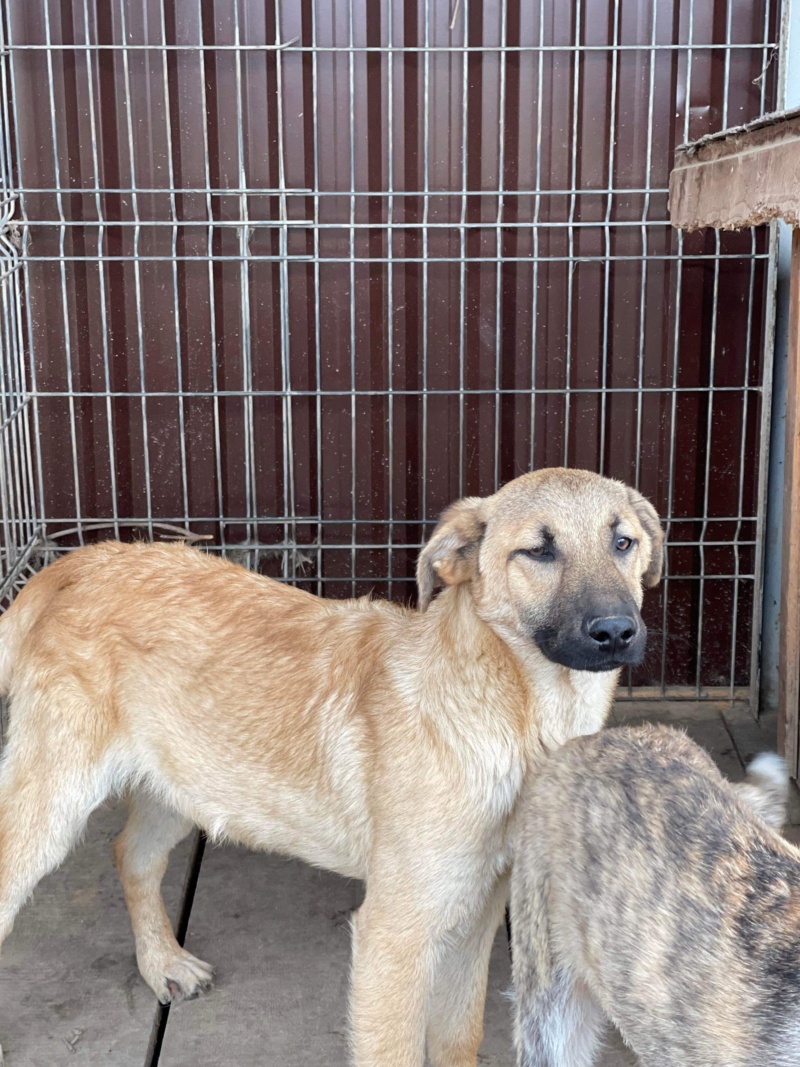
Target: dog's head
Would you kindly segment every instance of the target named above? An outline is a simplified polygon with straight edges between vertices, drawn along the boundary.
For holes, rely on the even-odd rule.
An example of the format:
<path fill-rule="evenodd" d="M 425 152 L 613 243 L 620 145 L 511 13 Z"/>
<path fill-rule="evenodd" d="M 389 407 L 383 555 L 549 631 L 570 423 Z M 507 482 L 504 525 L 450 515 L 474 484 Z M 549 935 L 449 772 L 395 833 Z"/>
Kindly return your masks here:
<path fill-rule="evenodd" d="M 468 583 L 479 616 L 491 626 L 534 643 L 548 659 L 576 670 L 602 671 L 639 663 L 643 657 L 647 631 L 640 614 L 643 588 L 657 585 L 662 570 L 663 534 L 655 509 L 639 492 L 621 483 L 590 472 L 560 469 L 543 469 L 514 479 L 489 498 L 463 498 L 446 511 L 420 556 L 417 571 L 420 610 L 426 611 L 436 585 L 454 586 Z"/>

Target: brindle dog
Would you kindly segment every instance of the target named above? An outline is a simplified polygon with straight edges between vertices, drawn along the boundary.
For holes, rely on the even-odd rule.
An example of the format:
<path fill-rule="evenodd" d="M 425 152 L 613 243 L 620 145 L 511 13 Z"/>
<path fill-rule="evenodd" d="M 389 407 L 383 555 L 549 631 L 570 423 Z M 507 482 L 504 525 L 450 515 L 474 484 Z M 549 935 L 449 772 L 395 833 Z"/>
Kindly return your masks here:
<path fill-rule="evenodd" d="M 776 833 L 785 816 L 788 782 L 784 763 L 774 754 L 757 757 L 740 787 L 726 781 L 706 754 L 683 734 L 664 727 L 619 728 L 570 741 L 536 769 L 519 809 L 512 880 L 513 965 L 516 994 L 516 1042 L 520 1067 L 590 1067 L 606 1018 L 613 1021 L 644 1067 L 794 1067 L 800 1062 L 800 852 Z"/>

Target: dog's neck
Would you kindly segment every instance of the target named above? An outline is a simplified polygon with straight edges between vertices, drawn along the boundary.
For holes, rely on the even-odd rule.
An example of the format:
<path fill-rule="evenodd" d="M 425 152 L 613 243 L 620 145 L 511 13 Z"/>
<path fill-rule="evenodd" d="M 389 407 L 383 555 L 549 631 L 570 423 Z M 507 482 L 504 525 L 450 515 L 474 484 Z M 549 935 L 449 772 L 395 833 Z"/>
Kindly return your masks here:
<path fill-rule="evenodd" d="M 557 747 L 573 737 L 594 733 L 601 729 L 606 723 L 618 684 L 619 671 L 593 672 L 570 669 L 548 660 L 536 646 L 524 653 L 517 653 L 521 658 L 524 654 L 527 664 L 527 675 L 532 692 L 537 731 L 543 745 L 548 748 Z M 538 710 L 547 707 L 547 716 L 540 716 Z"/>
<path fill-rule="evenodd" d="M 444 658 L 456 656 L 461 677 L 467 664 L 474 664 L 481 675 L 487 662 L 496 664 L 494 681 L 498 688 L 508 693 L 508 698 L 492 710 L 494 714 L 505 712 L 515 729 L 524 735 L 532 754 L 542 743 L 546 748 L 557 747 L 572 737 L 596 732 L 605 724 L 617 686 L 619 671 L 593 672 L 574 670 L 550 661 L 530 639 L 501 624 L 490 624 L 479 617 L 469 586 L 465 583 L 444 590 L 430 608 L 432 615 L 447 615 L 447 623 L 442 632 L 448 633 L 447 647 L 440 650 Z M 547 716 L 540 715 L 542 707 L 547 708 Z"/>

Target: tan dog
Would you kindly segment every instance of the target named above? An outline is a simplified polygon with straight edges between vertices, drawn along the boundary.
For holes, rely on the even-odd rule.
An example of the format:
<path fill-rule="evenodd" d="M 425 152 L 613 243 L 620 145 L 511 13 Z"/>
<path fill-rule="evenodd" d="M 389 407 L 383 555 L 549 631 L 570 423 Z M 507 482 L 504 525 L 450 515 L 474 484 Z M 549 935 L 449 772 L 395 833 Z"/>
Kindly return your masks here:
<path fill-rule="evenodd" d="M 535 769 L 518 809 L 512 880 L 513 966 L 517 1001 L 516 1040 L 520 1067 L 591 1067 L 606 1018 L 614 1021 L 643 1067 L 796 1067 L 800 1060 L 800 852 L 776 833 L 785 820 L 789 780 L 784 762 L 770 753 L 753 760 L 744 784 L 735 786 L 725 781 L 707 754 L 680 732 L 660 727 L 612 729 L 570 741 Z"/>
<path fill-rule="evenodd" d="M 38 879 L 64 859 L 93 809 L 115 790 L 131 790 L 131 817 L 117 845 L 117 861 L 133 925 L 140 972 L 162 1001 L 190 995 L 211 979 L 211 969 L 177 946 L 161 899 L 160 885 L 170 850 L 196 823 L 211 836 L 292 855 L 367 882 L 366 900 L 355 916 L 351 1022 L 354 1060 L 361 1067 L 421 1067 L 425 1046 L 435 1067 L 474 1067 L 481 1034 L 489 952 L 507 897 L 507 827 L 529 760 L 540 748 L 598 729 L 606 718 L 620 666 L 641 659 L 646 632 L 639 614 L 643 586 L 659 581 L 663 536 L 653 507 L 636 491 L 591 473 L 556 469 L 521 476 L 487 499 L 463 499 L 446 512 L 419 559 L 419 613 L 376 601 L 325 601 L 182 546 L 106 544 L 76 551 L 34 577 L 0 623 L 0 687 L 12 701 L 8 748 L 0 779 L 0 942 Z M 448 588 L 431 604 L 433 589 L 442 582 Z"/>

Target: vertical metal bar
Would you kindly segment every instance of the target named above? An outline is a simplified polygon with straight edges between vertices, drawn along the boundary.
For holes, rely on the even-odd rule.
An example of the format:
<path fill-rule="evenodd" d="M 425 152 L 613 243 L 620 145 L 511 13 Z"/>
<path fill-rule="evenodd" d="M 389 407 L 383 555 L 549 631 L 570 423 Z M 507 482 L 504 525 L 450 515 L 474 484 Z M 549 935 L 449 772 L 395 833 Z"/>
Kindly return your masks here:
<path fill-rule="evenodd" d="M 318 69 L 316 3 L 311 4 L 312 45 L 312 119 L 313 141 L 313 191 L 314 307 L 315 335 L 316 414 L 316 487 L 318 518 L 316 538 L 317 594 L 322 595 L 324 587 L 322 580 L 323 576 L 324 496 L 322 435 L 322 384 L 320 284 L 320 211 L 319 128 L 318 99 L 319 88 Z"/>
<path fill-rule="evenodd" d="M 31 299 L 24 302 L 26 331 L 29 346 L 28 363 L 29 384 L 32 403 L 33 439 L 36 445 L 35 451 L 31 440 L 30 420 L 25 419 L 25 436 L 26 452 L 31 471 L 33 499 L 39 502 L 35 518 L 36 529 L 44 536 L 46 520 L 42 451 L 39 445 L 41 439 L 41 425 L 38 393 Z M 10 19 L 7 27 L 4 21 L 5 12 L 0 8 L 0 22 L 4 35 L 3 45 L 8 44 L 9 54 L 0 56 L 0 69 L 3 73 L 4 101 L 4 114 L 7 132 L 9 126 L 8 113 L 9 104 L 13 119 L 15 156 L 17 160 L 21 159 L 20 136 L 21 118 L 17 104 L 17 95 L 13 90 L 17 83 L 17 73 Z M 18 201 L 22 231 L 20 258 L 22 265 L 25 292 L 31 293 L 31 273 L 29 263 L 30 237 L 30 226 L 20 174 L 17 184 L 20 190 Z M 19 307 L 22 303 L 21 292 L 22 287 L 17 282 L 16 287 L 18 310 L 20 351 L 22 351 L 22 317 Z M 12 155 L 10 141 L 7 148 L 10 180 Z M 6 58 L 8 63 L 8 82 L 6 78 Z"/>
<path fill-rule="evenodd" d="M 7 438 L 10 443 L 10 465 L 11 481 L 10 488 L 13 501 L 13 509 L 10 517 L 14 524 L 17 550 L 21 555 L 26 545 L 25 517 L 26 513 L 24 452 L 22 434 L 22 418 L 24 414 L 19 387 L 19 353 L 16 347 L 16 336 L 13 327 L 13 314 L 11 297 L 15 271 L 13 249 L 4 235 L 3 240 L 5 254 L 8 258 L 5 276 L 2 281 L 3 337 L 7 357 L 9 390 L 8 405 L 10 421 L 7 427 Z"/>
<path fill-rule="evenodd" d="M 98 222 L 97 259 L 99 294 L 99 312 L 102 343 L 104 382 L 107 395 L 105 399 L 113 528 L 116 539 L 120 537 L 119 515 L 118 510 L 117 468 L 113 413 L 111 372 L 105 268 L 102 260 L 105 234 L 103 204 L 100 192 L 100 169 L 93 74 L 92 70 L 93 60 L 90 48 L 91 37 L 88 0 L 83 0 L 84 30 L 86 53 L 88 110 L 95 192 L 94 199 Z"/>
<path fill-rule="evenodd" d="M 19 555 L 20 549 L 14 529 L 11 506 L 8 495 L 8 451 L 7 438 L 9 426 L 5 426 L 0 437 L 0 521 L 2 525 L 3 545 L 5 557 L 3 571 L 3 578 L 10 571 Z M 0 388 L 5 389 L 5 375 L 4 370 L 0 369 Z"/>
<path fill-rule="evenodd" d="M 27 518 L 30 513 L 31 501 L 27 493 L 27 475 L 30 469 L 25 462 L 25 430 L 27 413 L 24 406 L 24 372 L 22 364 L 21 332 L 16 328 L 19 314 L 18 259 L 10 232 L 15 204 L 8 107 L 7 53 L 5 49 L 5 28 L 3 16 L 0 12 L 0 98 L 2 102 L 2 135 L 0 139 L 0 194 L 2 198 L 0 209 L 0 302 L 2 306 L 2 330 L 0 337 L 0 409 L 3 421 L 3 430 L 0 439 L 0 503 L 3 538 L 3 547 L 1 572 L 4 579 L 10 574 L 32 536 Z M 0 742 L 3 728 L 2 717 L 0 713 Z"/>
<path fill-rule="evenodd" d="M 779 223 L 774 221 L 770 223 L 768 267 L 765 314 L 765 329 L 762 370 L 760 437 L 758 456 L 758 484 L 756 502 L 756 528 L 754 601 L 752 615 L 750 662 L 750 710 L 753 715 L 758 715 L 760 708 L 761 671 L 760 667 L 763 606 L 767 509 L 767 496 L 769 485 L 770 428 L 772 420 L 772 387 L 775 350 Z"/>
<path fill-rule="evenodd" d="M 55 85 L 49 3 L 43 5 L 44 18 L 48 80 L 48 91 L 51 115 L 51 137 L 55 179 L 57 188 L 56 201 L 60 224 L 59 231 L 59 268 L 61 284 L 61 306 L 64 329 L 64 341 L 67 387 L 69 392 L 68 403 L 72 457 L 73 490 L 75 495 L 76 513 L 79 541 L 83 544 L 83 528 L 81 486 L 78 462 L 78 447 L 72 359 L 72 346 L 66 266 L 66 218 L 63 206 L 59 139 L 58 138 L 57 121 L 61 110 L 56 108 Z"/>
<path fill-rule="evenodd" d="M 297 535 L 294 473 L 294 445 L 292 397 L 289 312 L 288 233 L 288 217 L 286 193 L 285 142 L 283 99 L 283 59 L 280 0 L 275 0 L 276 43 L 278 47 L 276 53 L 277 120 L 277 142 L 279 194 L 279 216 L 282 224 L 279 230 L 279 298 L 282 394 L 282 419 L 284 498 L 284 514 L 289 520 L 284 526 L 284 543 L 291 546 L 291 569 L 289 551 L 284 552 L 284 576 L 293 579 L 297 578 Z"/>
<path fill-rule="evenodd" d="M 748 292 L 748 305 L 743 378 L 743 410 L 740 431 L 740 447 L 737 510 L 737 521 L 732 539 L 734 556 L 733 607 L 731 629 L 730 674 L 729 697 L 733 702 L 736 676 L 736 658 L 740 580 L 740 542 L 742 527 L 744 499 L 744 486 L 746 471 L 746 444 L 749 402 L 749 376 L 751 349 L 753 310 L 755 289 L 756 241 L 755 229 L 750 229 L 751 248 L 750 272 Z M 756 679 L 750 678 L 750 687 L 754 685 Z"/>
<path fill-rule="evenodd" d="M 4 572 L 11 570 L 22 549 L 22 539 L 16 523 L 16 508 L 11 492 L 11 484 L 13 459 L 10 455 L 10 440 L 13 429 L 12 415 L 13 407 L 13 386 L 8 382 L 9 374 L 8 363 L 10 359 L 8 340 L 4 329 L 0 334 L 0 394 L 3 400 L 2 408 L 3 428 L 0 438 L 0 519 L 2 523 L 3 543 L 5 558 Z M 6 257 L 5 238 L 0 238 L 0 269 L 6 270 Z M 4 277 L 0 282 L 4 321 L 8 278 Z"/>
<path fill-rule="evenodd" d="M 224 553 L 227 547 L 223 480 L 218 360 L 216 322 L 216 305 L 213 256 L 214 212 L 210 173 L 210 150 L 207 119 L 208 107 L 204 63 L 203 0 L 197 0 L 197 18 L 199 41 L 198 59 L 201 113 L 204 117 L 202 122 L 205 195 L 207 222 L 207 242 L 206 246 L 209 307 L 209 337 L 213 400 L 214 454 L 220 544 Z"/>
<path fill-rule="evenodd" d="M 530 449 L 529 470 L 535 469 L 536 461 L 535 443 L 536 439 L 536 399 L 538 340 L 537 334 L 538 314 L 539 265 L 540 261 L 539 226 L 541 203 L 543 92 L 544 34 L 545 1 L 540 0 L 539 5 L 537 88 L 537 120 L 534 209 L 532 230 L 533 250 L 532 279 L 531 343 L 531 403 L 530 426 Z"/>
<path fill-rule="evenodd" d="M 687 64 L 684 101 L 685 110 L 683 139 L 684 143 L 688 143 L 690 132 L 691 100 L 694 48 L 694 16 L 695 0 L 689 0 L 688 19 L 688 34 L 686 60 Z"/>
<path fill-rule="evenodd" d="M 574 13 L 573 89 L 570 183 L 570 203 L 567 228 L 568 235 L 567 324 L 565 375 L 564 433 L 563 466 L 569 466 L 569 448 L 571 405 L 572 333 L 575 258 L 574 237 L 574 226 L 577 195 L 577 176 L 581 54 L 580 47 L 581 34 L 582 0 L 575 0 Z"/>
<path fill-rule="evenodd" d="M 620 0 L 614 0 L 612 60 L 611 67 L 611 87 L 609 116 L 607 196 L 604 231 L 604 243 L 606 255 L 604 267 L 602 347 L 601 352 L 602 367 L 600 388 L 601 392 L 599 459 L 598 469 L 600 473 L 605 473 L 606 430 L 609 340 L 610 325 L 609 321 L 612 265 L 610 257 L 612 253 L 610 224 L 614 195 L 614 183 L 617 93 L 619 25 L 620 15 Z"/>
<path fill-rule="evenodd" d="M 766 530 L 769 469 L 770 430 L 772 418 L 772 383 L 775 340 L 778 252 L 778 224 L 773 220 L 770 224 L 768 269 L 765 302 L 765 331 L 762 368 L 761 407 L 756 504 L 756 519 L 753 603 L 751 621 L 751 639 L 749 681 L 751 714 L 758 716 L 760 708 L 761 668 L 761 643 L 765 566 L 764 545 Z M 767 73 L 769 63 L 769 55 L 766 46 L 762 51 L 762 73 L 760 77 L 760 114 L 765 112 Z M 765 45 L 769 38 L 772 11 L 770 0 L 766 0 L 764 13 L 763 38 Z M 748 308 L 748 323 L 751 319 L 753 306 L 754 263 L 751 263 L 751 284 Z M 785 85 L 779 77 L 776 107 L 780 109 L 786 105 L 782 95 Z M 743 468 L 740 468 L 740 494 L 739 513 L 742 514 Z M 735 657 L 732 652 L 731 684 L 732 692 L 735 680 Z M 748 381 L 749 367 L 749 349 L 745 364 L 745 386 Z M 746 416 L 742 430 L 742 458 L 744 457 Z M 756 248 L 755 232 L 752 230 L 752 251 Z M 737 624 L 734 618 L 733 638 L 735 642 Z M 751 342 L 751 331 L 748 325 L 748 347 Z M 750 393 L 745 390 L 745 407 Z M 785 34 L 781 32 L 781 41 L 785 44 Z M 739 558 L 737 545 L 736 560 L 738 568 Z M 784 66 L 781 55 L 778 66 Z"/>
<path fill-rule="evenodd" d="M 387 365 L 388 473 L 388 494 L 387 507 L 388 515 L 387 550 L 388 596 L 392 600 L 394 589 L 394 568 L 393 564 L 394 544 L 394 380 L 393 370 L 394 348 L 394 309 L 393 286 L 394 279 L 393 264 L 394 249 L 393 240 L 394 208 L 394 94 L 393 90 L 394 70 L 393 29 L 393 9 L 391 3 L 387 7 Z"/>
<path fill-rule="evenodd" d="M 19 416 L 21 400 L 14 374 L 13 335 L 9 328 L 9 292 L 13 288 L 14 250 L 8 238 L 7 228 L 13 215 L 14 201 L 13 197 L 9 147 L 7 139 L 6 86 L 5 75 L 7 57 L 4 50 L 0 57 L 0 72 L 4 123 L 0 140 L 0 194 L 2 201 L 0 208 L 0 302 L 2 306 L 2 332 L 0 336 L 0 415 L 4 425 L 0 442 L 0 517 L 3 537 L 0 575 L 4 580 L 11 571 L 25 544 L 24 524 L 24 509 L 19 501 L 10 499 L 13 459 L 9 443 L 13 436 Z M 0 14 L 0 46 L 3 42 L 4 31 Z M 2 737 L 2 722 L 0 718 L 0 740 Z"/>
<path fill-rule="evenodd" d="M 253 543 L 258 537 L 256 520 L 257 512 L 254 437 L 254 416 L 250 300 L 250 270 L 249 263 L 251 230 L 249 216 L 249 188 L 246 170 L 244 136 L 242 58 L 239 9 L 239 0 L 234 0 L 234 25 L 237 143 L 237 171 L 240 191 L 239 200 L 240 211 L 239 226 L 240 284 L 240 317 L 242 356 L 243 407 L 244 411 L 243 429 L 245 464 L 246 537 L 247 543 Z M 254 566 L 256 559 L 254 552 L 252 560 L 248 554 L 248 566 Z"/>
<path fill-rule="evenodd" d="M 712 308 L 712 322 L 710 344 L 709 379 L 703 497 L 703 518 L 699 541 L 700 569 L 698 606 L 698 643 L 696 661 L 696 696 L 700 696 L 702 692 L 702 666 L 705 578 L 706 572 L 705 541 L 709 520 L 709 500 L 711 449 L 713 421 L 714 386 L 718 313 L 719 309 L 719 275 L 720 261 L 717 257 L 714 262 L 714 278 Z M 716 256 L 720 255 L 720 231 L 714 230 Z"/>
<path fill-rule="evenodd" d="M 421 485 L 421 520 L 427 523 L 428 513 L 428 322 L 429 305 L 428 298 L 428 256 L 429 252 L 428 235 L 430 200 L 429 194 L 430 166 L 430 0 L 425 0 L 424 5 L 423 107 L 423 174 L 422 267 L 422 454 Z"/>
<path fill-rule="evenodd" d="M 722 129 L 727 128 L 729 124 L 728 119 L 729 95 L 730 81 L 731 57 L 731 30 L 733 10 L 733 3 L 726 5 L 725 43 L 724 56 L 723 87 L 722 116 Z"/>
<path fill-rule="evenodd" d="M 8 390 L 9 421 L 5 431 L 8 463 L 6 469 L 9 483 L 7 487 L 11 508 L 9 518 L 13 528 L 13 540 L 16 555 L 20 556 L 26 547 L 25 525 L 26 505 L 24 489 L 25 476 L 24 450 L 21 430 L 24 413 L 19 392 L 19 353 L 16 349 L 12 318 L 11 297 L 15 269 L 13 265 L 13 249 L 3 235 L 4 252 L 8 259 L 5 268 L 5 275 L 0 284 L 2 291 L 3 346 L 6 353 L 7 376 L 5 386 Z"/>
<path fill-rule="evenodd" d="M 41 497 L 37 498 L 37 488 L 35 478 L 33 450 L 31 439 L 30 412 L 28 408 L 22 414 L 22 444 L 27 471 L 26 505 L 29 518 L 25 540 L 31 545 L 39 533 L 39 516 L 41 512 Z M 29 398 L 25 360 L 22 318 L 22 295 L 19 265 L 21 261 L 17 254 L 17 267 L 13 276 L 13 296 L 15 320 L 16 341 L 19 363 L 21 395 L 24 403 L 28 403 Z"/>
<path fill-rule="evenodd" d="M 463 43 L 462 62 L 461 187 L 462 191 L 459 232 L 459 408 L 458 452 L 459 473 L 458 478 L 458 497 L 464 496 L 464 471 L 466 463 L 465 448 L 465 363 L 466 319 L 467 315 L 466 302 L 466 233 L 468 165 L 468 146 L 469 30 L 469 0 L 463 0 Z"/>
<path fill-rule="evenodd" d="M 356 367 L 356 327 L 355 252 L 355 210 L 356 206 L 355 185 L 355 145 L 354 34 L 353 0 L 348 1 L 349 148 L 350 213 L 349 242 L 350 299 L 350 377 L 351 399 L 350 407 L 351 427 L 351 584 L 351 596 L 355 596 L 356 584 L 356 575 L 357 471 L 356 449 L 357 445 Z"/>
<path fill-rule="evenodd" d="M 642 443 L 644 358 L 647 299 L 647 269 L 648 227 L 651 192 L 651 177 L 654 121 L 656 47 L 656 38 L 658 7 L 658 0 L 653 0 L 650 47 L 648 52 L 650 68 L 648 99 L 648 116 L 645 170 L 645 190 L 643 206 L 641 231 L 642 251 L 639 329 L 639 345 L 637 363 L 637 384 L 638 388 L 636 418 L 635 478 L 635 487 L 640 489 Z"/>
<path fill-rule="evenodd" d="M 639 317 L 639 341 L 637 363 L 636 431 L 634 485 L 638 490 L 641 486 L 641 463 L 644 395 L 643 389 L 645 337 L 647 298 L 647 270 L 648 226 L 650 201 L 653 136 L 656 39 L 658 0 L 653 0 L 652 4 L 650 45 L 648 53 L 649 66 L 648 118 L 644 183 L 645 192 L 643 204 L 641 234 L 642 250 Z M 629 668 L 626 673 L 626 687 L 629 698 L 633 693 L 633 670 Z"/>
<path fill-rule="evenodd" d="M 172 256 L 172 290 L 178 412 L 179 445 L 183 510 L 184 523 L 188 526 L 190 522 L 187 457 L 183 373 L 183 361 L 181 340 L 178 272 L 178 223 L 175 185 L 173 135 L 170 111 L 170 96 L 167 60 L 167 43 L 165 9 L 163 3 L 160 7 L 161 54 L 164 101 L 164 117 L 167 148 L 167 165 L 170 213 L 173 221 L 171 246 Z"/>
<path fill-rule="evenodd" d="M 666 682 L 669 622 L 669 598 L 670 586 L 669 547 L 673 523 L 677 410 L 677 385 L 680 345 L 680 319 L 682 300 L 683 250 L 684 232 L 679 230 L 676 235 L 678 256 L 676 263 L 675 304 L 675 315 L 673 333 L 672 378 L 670 397 L 670 420 L 668 477 L 665 534 L 664 572 L 662 580 L 663 596 L 662 602 L 660 695 L 663 699 L 666 695 Z"/>
<path fill-rule="evenodd" d="M 779 223 L 772 221 L 770 225 L 765 314 L 765 332 L 763 353 L 758 487 L 756 505 L 755 581 L 751 633 L 750 666 L 750 712 L 757 717 L 761 711 L 762 689 L 762 644 L 764 665 L 767 670 L 773 665 L 777 666 L 777 626 L 770 626 L 768 635 L 764 633 L 765 590 L 772 587 L 763 546 L 772 525 L 772 497 L 778 504 L 782 496 L 774 485 L 770 492 L 770 444 L 773 416 L 773 375 L 776 353 L 776 318 L 778 311 L 778 287 Z M 790 72 L 787 51 L 790 38 L 790 21 L 800 10 L 796 4 L 784 8 L 780 37 L 775 107 L 779 110 L 786 106 L 787 81 Z M 762 52 L 762 73 L 760 79 L 760 114 L 765 112 L 767 73 L 771 58 L 771 51 L 765 46 Z M 766 1 L 762 40 L 769 42 L 772 13 L 771 3 Z M 777 706 L 777 684 L 771 682 L 770 686 Z M 781 526 L 779 504 L 777 526 Z"/>
<path fill-rule="evenodd" d="M 677 245 L 676 276 L 676 294 L 673 351 L 673 368 L 671 390 L 667 516 L 665 535 L 665 544 L 669 546 L 673 522 L 675 475 L 675 461 L 677 410 L 677 388 L 680 347 L 680 326 L 682 301 L 684 232 L 680 230 L 676 233 Z M 665 567 L 663 581 L 662 622 L 662 661 L 660 692 L 662 697 L 666 696 L 666 679 L 669 624 L 669 548 L 665 552 Z M 686 75 L 684 99 L 684 119 L 683 140 L 688 142 L 691 105 L 691 87 L 693 54 L 694 0 L 689 0 L 689 14 Z"/>
<path fill-rule="evenodd" d="M 143 306 L 140 259 L 141 221 L 137 189 L 136 170 L 133 130 L 132 97 L 129 64 L 128 36 L 125 13 L 125 0 L 120 0 L 120 27 L 123 44 L 122 49 L 127 138 L 131 175 L 131 201 L 135 223 L 134 231 L 134 271 L 138 350 L 141 393 L 141 414 L 143 441 L 143 452 L 148 533 L 152 541 L 154 535 L 151 473 L 149 447 L 149 435 L 147 411 L 147 391 L 145 369 L 145 351 L 143 325 Z"/>
<path fill-rule="evenodd" d="M 500 11 L 501 26 L 500 33 L 498 143 L 498 187 L 496 229 L 496 287 L 495 312 L 496 316 L 495 331 L 495 387 L 494 472 L 493 489 L 497 490 L 499 483 L 501 394 L 502 312 L 502 228 L 504 200 L 505 134 L 507 31 L 507 0 L 502 0 Z"/>
<path fill-rule="evenodd" d="M 766 43 L 769 42 L 772 10 L 770 0 L 766 0 L 764 7 L 764 12 L 763 35 L 764 46 L 762 50 L 762 73 L 760 77 L 760 99 L 759 114 L 764 114 L 766 110 L 766 95 L 767 73 L 770 62 L 769 50 Z M 783 105 L 782 101 L 776 100 L 776 109 L 781 109 Z M 779 56 L 778 61 L 780 67 L 781 59 Z"/>
<path fill-rule="evenodd" d="M 10 330 L 9 311 L 9 285 L 12 275 L 13 251 L 4 233 L 0 238 L 1 263 L 3 276 L 0 282 L 0 305 L 2 309 L 0 331 L 0 393 L 4 397 L 3 412 L 4 427 L 2 436 L 3 472 L 3 504 L 2 511 L 6 550 L 14 560 L 21 555 L 25 545 L 23 526 L 24 507 L 22 499 L 22 470 L 18 435 L 19 405 L 13 347 L 13 335 Z M 5 205 L 2 212 L 5 219 L 8 209 Z"/>

